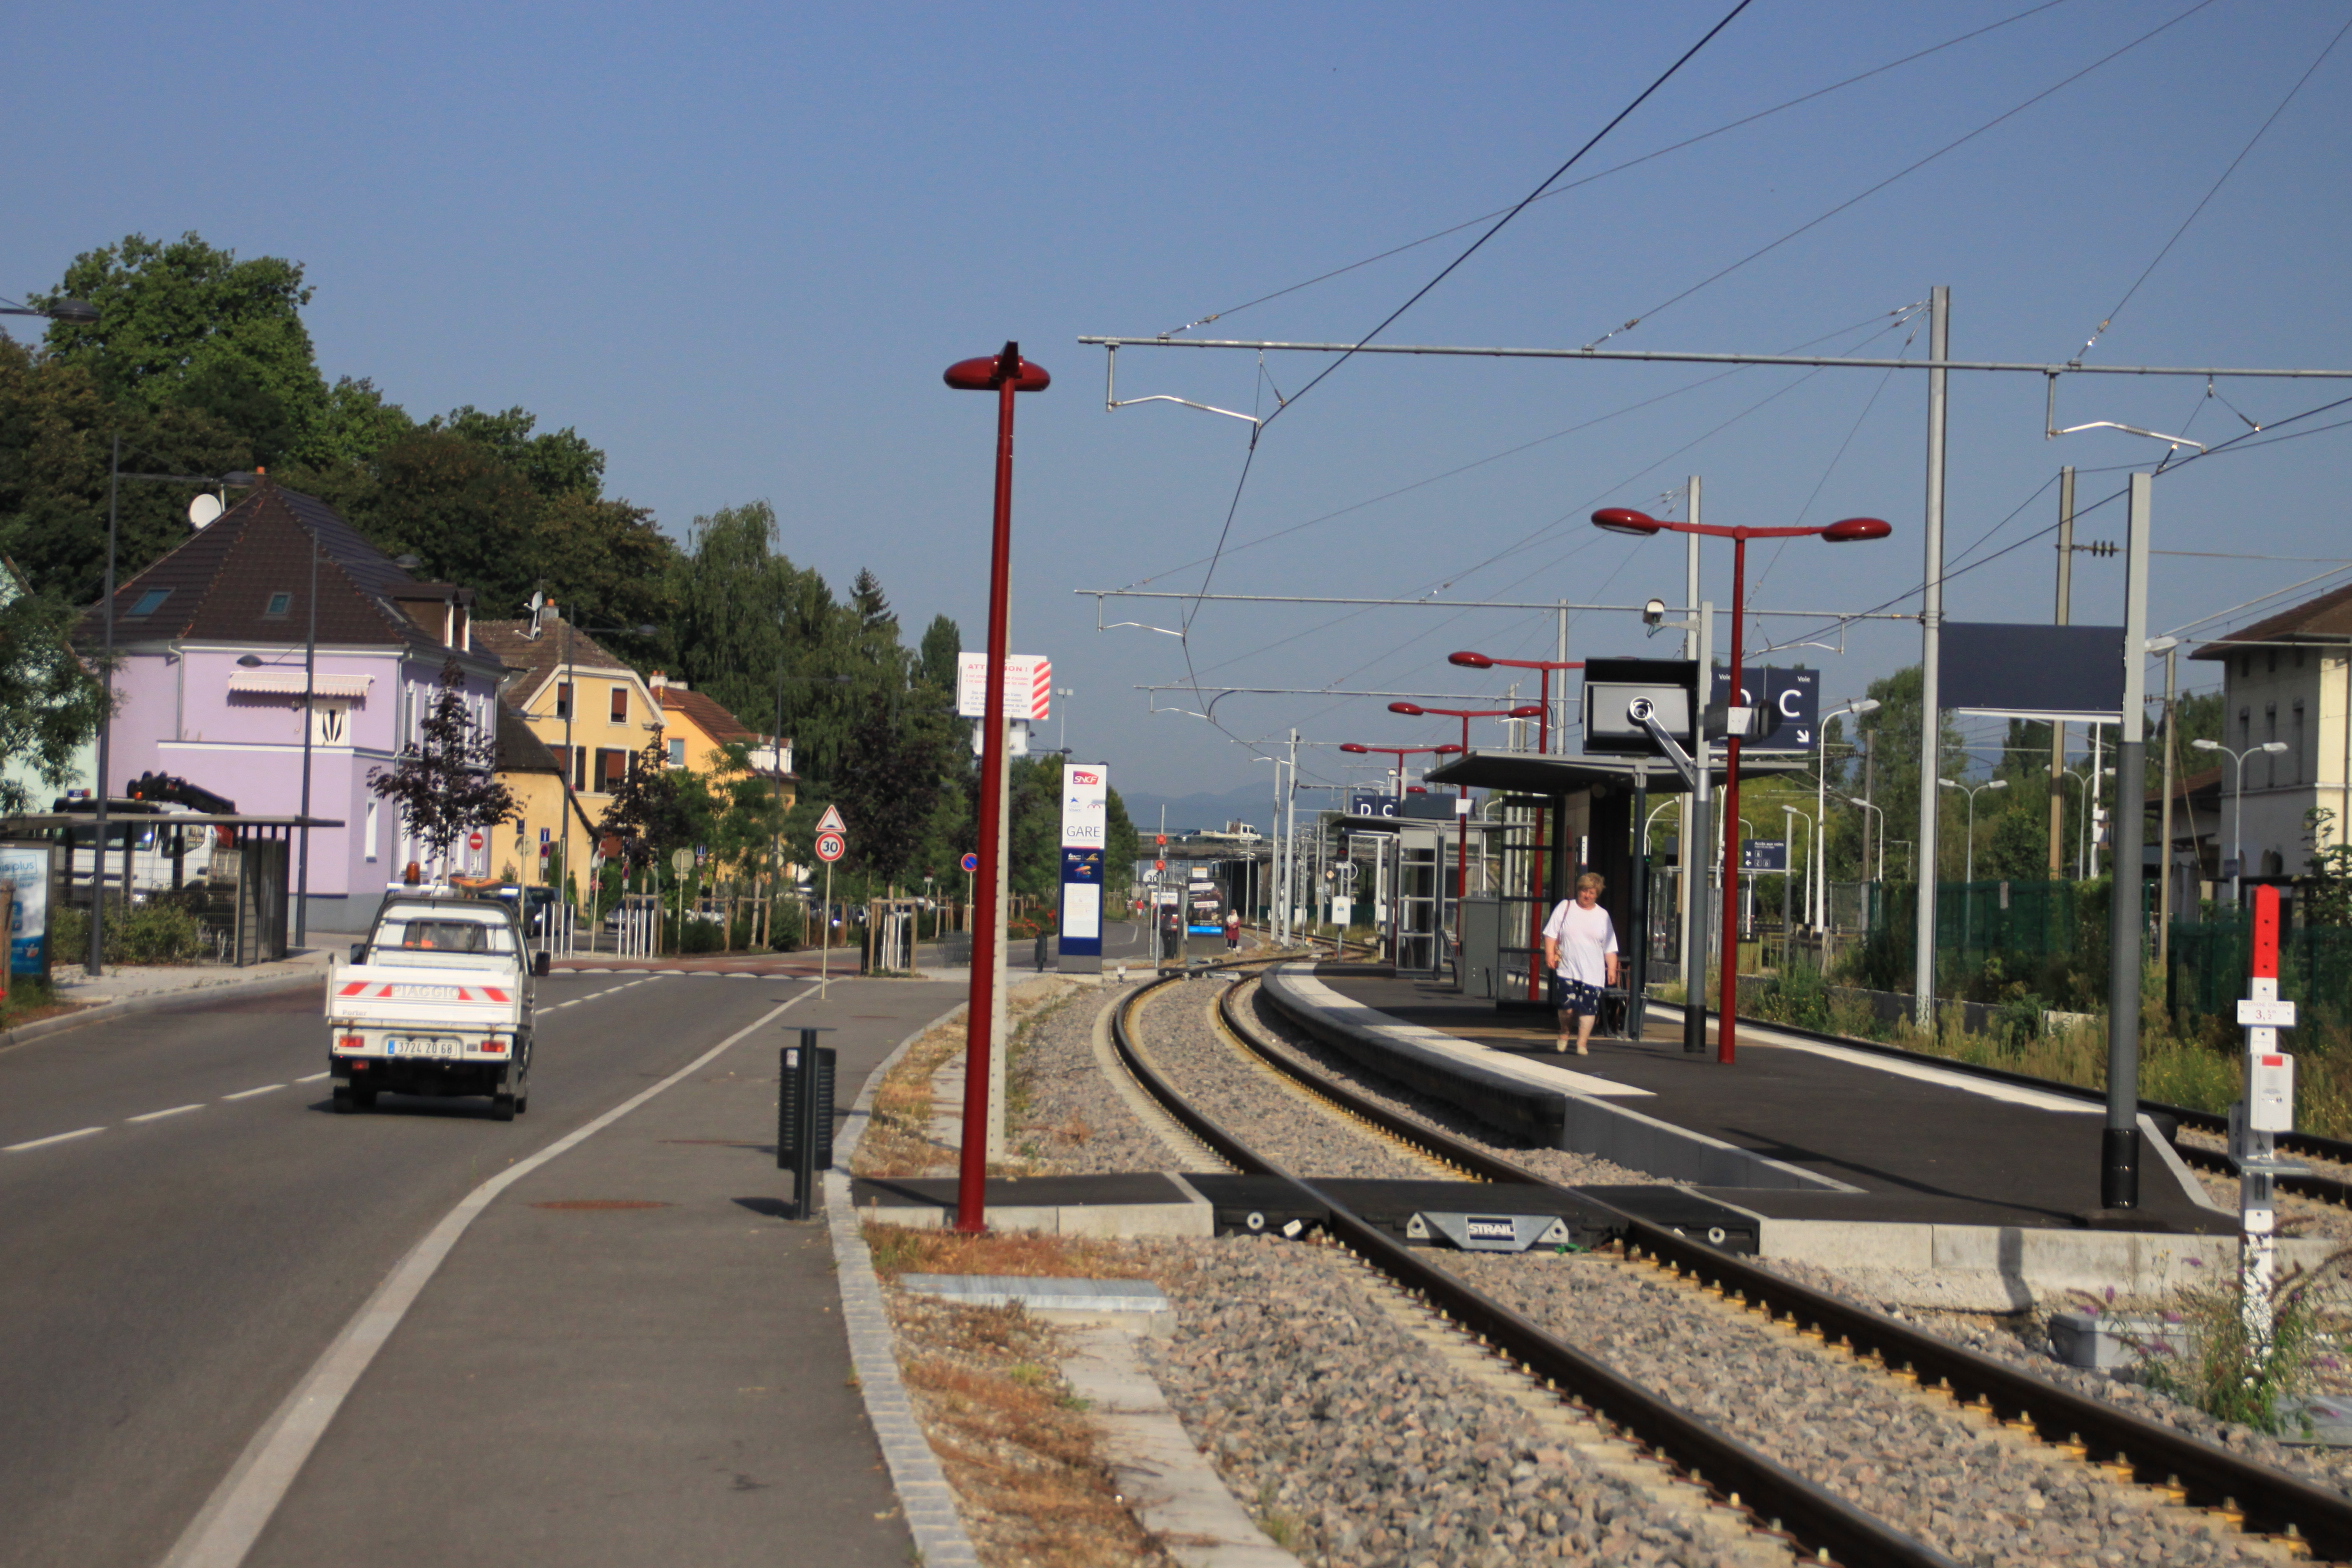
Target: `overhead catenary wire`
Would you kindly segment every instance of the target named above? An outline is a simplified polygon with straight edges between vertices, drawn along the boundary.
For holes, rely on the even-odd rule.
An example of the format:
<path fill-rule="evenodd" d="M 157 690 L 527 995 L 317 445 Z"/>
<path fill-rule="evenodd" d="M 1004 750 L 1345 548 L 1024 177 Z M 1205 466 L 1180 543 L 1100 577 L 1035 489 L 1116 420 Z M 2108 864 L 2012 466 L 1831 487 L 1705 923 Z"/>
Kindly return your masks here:
<path fill-rule="evenodd" d="M 2077 360 L 2087 355 L 2249 155 L 2348 32 L 2352 32 L 2352 19 L 2335 33 L 2187 215 L 2113 307 L 2106 314 L 2077 353 Z"/>
<path fill-rule="evenodd" d="M 1547 201 L 1673 153 L 1723 135 L 2007 27 L 2062 4 L 2067 0 L 2044 0 L 2022 11 L 1782 102 L 1541 193 L 1537 200 Z M 1503 216 L 1510 208 L 1499 208 L 1415 239 L 1190 321 L 1164 335 L 1173 336 L 1340 277 Z"/>

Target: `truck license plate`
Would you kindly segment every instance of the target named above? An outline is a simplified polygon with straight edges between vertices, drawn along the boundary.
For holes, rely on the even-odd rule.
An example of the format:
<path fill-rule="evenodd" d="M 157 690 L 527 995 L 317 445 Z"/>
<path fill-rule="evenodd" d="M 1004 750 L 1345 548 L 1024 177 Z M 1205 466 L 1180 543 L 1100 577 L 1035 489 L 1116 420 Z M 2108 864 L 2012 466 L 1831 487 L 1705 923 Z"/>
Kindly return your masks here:
<path fill-rule="evenodd" d="M 413 1056 L 456 1056 L 463 1050 L 462 1042 L 454 1037 L 416 1036 L 391 1036 L 386 1039 L 387 1054 Z"/>

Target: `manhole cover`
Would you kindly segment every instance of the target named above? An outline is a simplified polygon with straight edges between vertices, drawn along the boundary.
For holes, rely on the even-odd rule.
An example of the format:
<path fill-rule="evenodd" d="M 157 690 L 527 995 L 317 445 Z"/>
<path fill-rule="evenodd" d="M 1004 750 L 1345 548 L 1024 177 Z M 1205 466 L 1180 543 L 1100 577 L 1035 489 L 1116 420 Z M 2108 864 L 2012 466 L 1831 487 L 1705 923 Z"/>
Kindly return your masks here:
<path fill-rule="evenodd" d="M 644 1210 L 675 1206 L 667 1202 L 650 1200 L 599 1199 L 579 1199 L 575 1200 L 553 1200 L 533 1203 L 532 1208 L 567 1211 L 603 1211 Z"/>

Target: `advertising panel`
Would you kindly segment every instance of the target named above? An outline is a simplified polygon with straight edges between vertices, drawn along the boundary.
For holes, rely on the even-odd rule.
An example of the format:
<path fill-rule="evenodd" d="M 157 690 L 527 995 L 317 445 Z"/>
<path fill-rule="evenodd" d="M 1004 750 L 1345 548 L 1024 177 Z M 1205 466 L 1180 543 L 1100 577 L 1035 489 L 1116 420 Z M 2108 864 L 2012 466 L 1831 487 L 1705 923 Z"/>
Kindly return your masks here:
<path fill-rule="evenodd" d="M 0 844 L 0 880 L 16 884 L 8 931 L 10 973 L 21 975 L 46 975 L 49 958 L 47 946 L 52 847 L 46 843 L 30 844 Z"/>
<path fill-rule="evenodd" d="M 1049 717 L 1052 679 L 1051 662 L 1045 656 L 1007 654 L 1005 665 L 1005 711 L 1007 718 L 1041 723 Z M 958 715 L 965 718 L 984 719 L 986 699 L 985 672 L 986 654 L 965 651 L 958 656 Z"/>
<path fill-rule="evenodd" d="M 1062 846 L 1101 849 L 1107 846 L 1107 769 L 1100 764 L 1069 762 L 1062 769 L 1062 809 L 1060 842 Z"/>

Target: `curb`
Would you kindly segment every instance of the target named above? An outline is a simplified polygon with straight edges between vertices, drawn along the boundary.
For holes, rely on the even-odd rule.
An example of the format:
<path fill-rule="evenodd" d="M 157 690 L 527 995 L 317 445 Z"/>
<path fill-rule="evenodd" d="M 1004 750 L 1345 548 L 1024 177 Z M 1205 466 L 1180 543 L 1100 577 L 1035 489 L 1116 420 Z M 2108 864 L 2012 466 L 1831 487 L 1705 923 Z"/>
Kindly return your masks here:
<path fill-rule="evenodd" d="M 94 1002 L 72 1013 L 39 1020 L 0 1033 L 0 1052 L 5 1052 L 45 1036 L 112 1018 L 162 1010 L 213 999 L 224 993 L 252 993 L 325 983 L 324 968 L 312 973 L 270 975 L 243 981 L 224 981 L 165 992 Z"/>
<path fill-rule="evenodd" d="M 826 1220 L 840 1281 L 843 1321 L 862 1399 L 903 1508 L 919 1562 L 927 1568 L 977 1568 L 978 1558 L 960 1518 L 952 1489 L 919 1424 L 896 1362 L 895 1340 L 869 1250 L 862 1238 L 850 1192 L 849 1166 L 885 1076 L 921 1037 L 951 1020 L 969 1004 L 959 1004 L 909 1034 L 869 1075 L 835 1143 L 835 1162 L 824 1174 Z"/>

